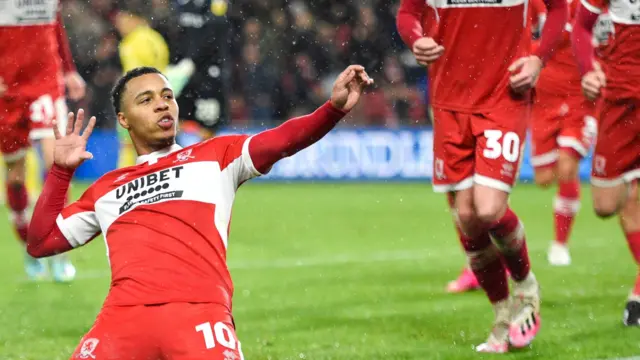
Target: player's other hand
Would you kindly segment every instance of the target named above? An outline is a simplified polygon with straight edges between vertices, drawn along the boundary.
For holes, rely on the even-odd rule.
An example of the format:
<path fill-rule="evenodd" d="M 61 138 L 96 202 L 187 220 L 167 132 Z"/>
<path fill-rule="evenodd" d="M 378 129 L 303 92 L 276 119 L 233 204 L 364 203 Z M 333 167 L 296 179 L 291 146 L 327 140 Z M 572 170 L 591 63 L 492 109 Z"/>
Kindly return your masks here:
<path fill-rule="evenodd" d="M 510 77 L 509 79 L 511 88 L 517 93 L 523 93 L 533 88 L 537 82 L 543 63 L 539 57 L 533 55 L 520 58 L 513 63 L 509 68 Z"/>
<path fill-rule="evenodd" d="M 74 101 L 78 101 L 84 97 L 86 92 L 86 84 L 82 77 L 76 72 L 72 72 L 65 74 L 64 80 L 68 91 L 69 98 Z"/>
<path fill-rule="evenodd" d="M 594 69 L 585 74 L 582 78 L 581 83 L 583 94 L 590 100 L 595 100 L 600 94 L 601 88 L 606 86 L 606 77 L 599 63 L 594 61 Z"/>
<path fill-rule="evenodd" d="M 84 123 L 85 114 L 83 109 L 79 109 L 74 122 L 74 113 L 70 112 L 68 116 L 65 136 L 61 136 L 58 126 L 55 122 L 53 127 L 56 140 L 54 150 L 54 163 L 64 168 L 71 169 L 75 169 L 84 161 L 93 157 L 91 153 L 86 150 L 87 142 L 91 134 L 96 122 L 96 117 L 91 117 L 88 124 L 83 132 L 81 133 Z"/>
<path fill-rule="evenodd" d="M 367 74 L 363 66 L 357 65 L 351 65 L 344 70 L 338 77 L 333 86 L 330 103 L 335 107 L 346 112 L 350 111 L 357 103 L 365 87 L 373 84 L 373 80 Z"/>
<path fill-rule="evenodd" d="M 4 82 L 3 78 L 0 77 L 0 97 L 2 97 L 6 91 L 7 90 L 7 86 L 6 85 Z"/>
<path fill-rule="evenodd" d="M 444 47 L 436 43 L 434 39 L 430 37 L 422 37 L 414 42 L 413 46 L 412 51 L 418 63 L 423 66 L 427 66 L 435 61 L 442 55 L 444 51 Z"/>

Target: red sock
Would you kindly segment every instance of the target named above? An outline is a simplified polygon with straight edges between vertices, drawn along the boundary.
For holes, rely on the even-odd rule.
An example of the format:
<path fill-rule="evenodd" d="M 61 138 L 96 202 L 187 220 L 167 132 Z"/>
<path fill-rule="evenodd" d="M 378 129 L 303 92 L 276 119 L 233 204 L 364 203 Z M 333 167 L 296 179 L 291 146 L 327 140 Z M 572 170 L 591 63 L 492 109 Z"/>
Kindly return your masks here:
<path fill-rule="evenodd" d="M 509 208 L 502 218 L 491 226 L 490 231 L 501 251 L 506 265 L 512 277 L 515 281 L 521 281 L 525 279 L 530 271 L 530 264 L 525 237 L 524 230 L 516 214 Z"/>
<path fill-rule="evenodd" d="M 637 264 L 640 265 L 640 231 L 636 232 L 627 233 L 626 236 L 627 242 L 630 250 Z"/>
<path fill-rule="evenodd" d="M 473 239 L 463 235 L 460 239 L 470 261 L 470 266 L 479 283 L 487 295 L 492 304 L 506 299 L 509 295 L 509 289 L 507 280 L 507 276 L 498 251 L 491 241 L 489 234 L 485 232 L 480 236 Z"/>
<path fill-rule="evenodd" d="M 640 297 L 640 272 L 637 276 L 635 285 L 633 291 L 633 295 Z"/>
<path fill-rule="evenodd" d="M 24 183 L 13 183 L 11 184 L 7 184 L 6 188 L 7 194 L 7 202 L 11 210 L 13 223 L 14 228 L 20 239 L 26 243 L 28 227 L 28 220 L 25 213 L 28 205 L 28 193 Z"/>
<path fill-rule="evenodd" d="M 563 244 L 567 243 L 576 214 L 579 210 L 580 206 L 580 185 L 578 180 L 574 180 L 567 182 L 560 182 L 558 188 L 554 203 L 554 215 L 555 237 L 556 242 Z"/>

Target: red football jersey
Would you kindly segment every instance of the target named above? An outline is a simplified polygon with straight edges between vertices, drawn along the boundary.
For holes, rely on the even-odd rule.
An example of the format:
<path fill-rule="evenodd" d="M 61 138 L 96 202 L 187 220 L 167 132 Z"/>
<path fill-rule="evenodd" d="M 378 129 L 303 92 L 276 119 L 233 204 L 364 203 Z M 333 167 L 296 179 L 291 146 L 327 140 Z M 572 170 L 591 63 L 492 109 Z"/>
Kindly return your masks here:
<path fill-rule="evenodd" d="M 65 208 L 57 220 L 60 230 L 74 247 L 85 244 L 101 232 L 104 236 L 112 275 L 111 287 L 104 305 L 129 305 L 177 302 L 206 302 L 224 305 L 231 310 L 233 284 L 226 264 L 228 239 L 233 201 L 238 187 L 244 182 L 260 174 L 253 165 L 248 148 L 250 137 L 242 135 L 218 137 L 183 149 L 176 145 L 168 149 L 139 157 L 137 165 L 113 171 L 105 175 L 88 188 L 78 201 Z"/>
<path fill-rule="evenodd" d="M 640 4 L 635 0 L 620 0 L 613 2 L 605 0 L 582 0 L 583 6 L 594 13 L 601 14 L 607 10 L 614 27 L 614 31 L 608 46 L 599 52 L 604 71 L 607 78 L 606 88 L 601 92 L 603 97 L 612 100 L 626 99 L 631 98 L 638 99 L 640 95 Z"/>
<path fill-rule="evenodd" d="M 445 48 L 444 54 L 429 67 L 431 103 L 436 107 L 457 111 L 485 112 L 500 108 L 515 107 L 529 102 L 529 96 L 517 96 L 510 89 L 508 67 L 518 58 L 529 55 L 531 50 L 531 20 L 527 13 L 528 9 L 525 0 L 436 0 L 428 3 L 433 9 L 437 23 L 433 36 L 434 40 Z M 424 28 L 429 29 L 433 24 L 424 23 Z"/>
<path fill-rule="evenodd" d="M 536 88 L 542 91 L 557 94 L 581 94 L 581 77 L 573 51 L 570 36 L 579 4 L 579 0 L 569 0 L 568 4 L 569 8 L 569 19 L 565 27 L 565 31 L 561 42 L 556 49 L 553 56 L 547 63 L 541 72 Z M 594 44 L 597 49 L 601 50 L 605 48 L 609 37 L 613 31 L 611 23 L 607 21 L 608 13 L 602 13 L 594 27 Z"/>
<path fill-rule="evenodd" d="M 57 16 L 59 0 L 21 1 L 0 1 L 0 77 L 8 87 L 5 97 L 38 97 L 44 93 L 64 95 L 64 90 L 62 79 L 62 64 L 57 36 Z"/>

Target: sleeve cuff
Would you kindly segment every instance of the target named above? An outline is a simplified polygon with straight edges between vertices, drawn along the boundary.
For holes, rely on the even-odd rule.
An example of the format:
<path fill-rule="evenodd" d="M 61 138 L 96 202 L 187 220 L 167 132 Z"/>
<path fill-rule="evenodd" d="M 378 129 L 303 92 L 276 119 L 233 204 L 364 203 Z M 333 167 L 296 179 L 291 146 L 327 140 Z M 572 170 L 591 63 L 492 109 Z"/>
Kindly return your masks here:
<path fill-rule="evenodd" d="M 253 136 L 251 136 L 246 139 L 245 139 L 242 147 L 242 151 L 241 156 L 243 161 L 245 165 L 251 172 L 254 178 L 255 177 L 256 177 L 264 175 L 256 169 L 252 159 L 249 152 L 249 144 Z"/>
<path fill-rule="evenodd" d="M 62 180 L 66 180 L 70 181 L 73 177 L 75 170 L 76 169 L 68 169 L 58 165 L 54 163 L 51 168 L 50 170 L 50 174 L 51 174 Z"/>
<path fill-rule="evenodd" d="M 333 115 L 341 117 L 345 116 L 348 113 L 344 111 L 335 107 L 331 102 L 330 100 L 328 101 L 321 107 L 328 111 L 331 115 Z"/>
<path fill-rule="evenodd" d="M 81 245 L 73 236 L 73 234 L 65 225 L 64 219 L 61 214 L 59 214 L 56 220 L 56 225 L 62 234 L 68 242 L 73 248 L 79 247 Z"/>

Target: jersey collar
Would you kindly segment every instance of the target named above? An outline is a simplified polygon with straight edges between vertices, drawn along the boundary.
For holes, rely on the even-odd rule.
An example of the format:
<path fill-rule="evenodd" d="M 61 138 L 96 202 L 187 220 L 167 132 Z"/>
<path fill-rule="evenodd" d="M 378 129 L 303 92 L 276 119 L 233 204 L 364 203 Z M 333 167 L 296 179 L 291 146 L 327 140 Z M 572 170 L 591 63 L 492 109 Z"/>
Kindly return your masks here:
<path fill-rule="evenodd" d="M 181 145 L 175 144 L 157 151 L 153 152 L 149 154 L 138 156 L 136 163 L 138 165 L 147 162 L 151 164 L 155 163 L 160 158 L 182 149 Z"/>

